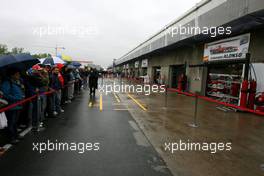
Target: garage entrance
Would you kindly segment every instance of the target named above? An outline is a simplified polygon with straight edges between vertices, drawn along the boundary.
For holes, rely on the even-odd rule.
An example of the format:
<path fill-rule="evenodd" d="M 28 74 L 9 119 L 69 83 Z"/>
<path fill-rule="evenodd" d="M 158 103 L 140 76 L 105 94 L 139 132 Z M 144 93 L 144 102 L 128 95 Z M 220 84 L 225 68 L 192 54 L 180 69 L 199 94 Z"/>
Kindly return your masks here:
<path fill-rule="evenodd" d="M 186 73 L 186 68 L 184 64 L 180 65 L 174 65 L 170 66 L 171 80 L 171 87 L 174 88 L 178 88 L 178 82 L 179 78 L 181 75 Z"/>
<path fill-rule="evenodd" d="M 160 84 L 161 78 L 161 67 L 159 66 L 155 67 L 153 67 L 153 83 L 156 84 Z"/>

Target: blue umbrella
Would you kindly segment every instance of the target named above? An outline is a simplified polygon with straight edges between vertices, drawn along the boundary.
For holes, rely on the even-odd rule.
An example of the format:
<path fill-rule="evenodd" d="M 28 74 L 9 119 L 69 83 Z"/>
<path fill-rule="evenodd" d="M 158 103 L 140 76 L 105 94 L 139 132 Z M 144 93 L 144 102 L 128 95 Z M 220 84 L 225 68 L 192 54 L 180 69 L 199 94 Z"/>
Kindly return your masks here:
<path fill-rule="evenodd" d="M 15 60 L 14 56 L 10 55 L 3 55 L 5 56 L 1 56 L 0 59 L 0 67 L 3 67 L 8 65 L 13 64 L 14 60 Z"/>
<path fill-rule="evenodd" d="M 71 65 L 75 67 L 80 67 L 82 65 L 80 63 L 76 61 L 72 61 L 69 65 Z"/>
<path fill-rule="evenodd" d="M 68 66 L 67 64 L 67 68 L 70 69 L 75 69 L 76 67 L 72 65 L 69 64 Z"/>
<path fill-rule="evenodd" d="M 34 58 L 29 54 L 18 54 L 16 55 L 7 55 L 0 57 L 0 68 L 8 68 L 12 67 L 13 68 L 17 68 L 22 70 L 26 70 L 36 64 L 39 63 L 39 60 Z"/>

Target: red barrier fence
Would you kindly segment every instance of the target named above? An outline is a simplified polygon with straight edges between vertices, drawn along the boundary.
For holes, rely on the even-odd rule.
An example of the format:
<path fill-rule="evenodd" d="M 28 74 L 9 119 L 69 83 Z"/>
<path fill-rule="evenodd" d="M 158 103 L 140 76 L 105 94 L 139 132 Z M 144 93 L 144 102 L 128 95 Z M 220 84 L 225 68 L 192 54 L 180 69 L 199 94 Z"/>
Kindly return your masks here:
<path fill-rule="evenodd" d="M 247 108 L 242 107 L 232 104 L 213 99 L 208 97 L 199 95 L 192 93 L 179 91 L 179 90 L 171 88 L 167 88 L 168 91 L 172 92 L 176 92 L 180 94 L 182 94 L 188 96 L 194 97 L 196 96 L 200 99 L 206 100 L 206 101 L 219 104 L 225 106 L 234 108 L 238 110 L 240 110 L 246 112 L 254 113 L 255 114 L 264 116 L 264 112 L 261 112 Z"/>
<path fill-rule="evenodd" d="M 9 105 L 1 109 L 0 108 L 0 113 L 4 112 L 10 109 L 15 107 L 26 103 L 31 101 L 37 97 L 41 95 L 47 95 L 51 94 L 55 92 L 55 90 L 53 90 L 39 94 L 34 95 L 30 97 L 17 102 Z M 69 86 L 64 86 L 63 88 L 70 86 L 68 85 Z"/>
<path fill-rule="evenodd" d="M 37 94 L 30 97 L 17 102 L 7 106 L 1 109 L 0 108 L 0 113 L 4 112 L 8 110 L 17 106 L 22 105 L 33 100 L 39 96 L 42 95 L 48 95 L 54 93 L 52 92 L 56 92 L 53 90 L 51 91 L 45 92 L 41 94 Z"/>
<path fill-rule="evenodd" d="M 209 102 L 216 103 L 220 105 L 221 105 L 237 109 L 238 110 L 251 113 L 255 113 L 253 114 L 264 116 L 264 112 L 262 112 L 250 109 L 251 108 L 247 108 L 232 104 L 224 102 L 214 99 L 204 96 L 198 95 L 194 93 L 188 92 L 184 92 L 177 90 L 179 89 L 171 88 L 167 88 L 168 91 L 172 92 L 176 92 L 180 94 L 192 97 L 196 97 L 196 96 L 200 99 L 202 99 Z M 126 78 L 129 80 L 134 80 L 134 82 L 138 82 L 139 81 L 133 78 Z"/>

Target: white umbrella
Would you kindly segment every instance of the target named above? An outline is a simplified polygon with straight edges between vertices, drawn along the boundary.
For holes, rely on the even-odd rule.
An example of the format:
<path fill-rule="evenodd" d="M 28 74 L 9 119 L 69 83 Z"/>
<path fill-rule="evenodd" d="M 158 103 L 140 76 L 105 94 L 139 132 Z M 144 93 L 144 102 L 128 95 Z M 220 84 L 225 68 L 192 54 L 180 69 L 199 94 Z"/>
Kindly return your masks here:
<path fill-rule="evenodd" d="M 58 57 L 53 56 L 51 57 L 45 58 L 42 63 L 42 64 L 47 65 L 63 64 L 67 63 L 66 62 L 60 58 Z"/>
<path fill-rule="evenodd" d="M 62 59 L 60 57 L 52 56 L 53 59 L 55 64 L 65 64 L 66 62 Z"/>
<path fill-rule="evenodd" d="M 39 63 L 42 64 L 46 58 L 37 59 L 41 62 Z"/>

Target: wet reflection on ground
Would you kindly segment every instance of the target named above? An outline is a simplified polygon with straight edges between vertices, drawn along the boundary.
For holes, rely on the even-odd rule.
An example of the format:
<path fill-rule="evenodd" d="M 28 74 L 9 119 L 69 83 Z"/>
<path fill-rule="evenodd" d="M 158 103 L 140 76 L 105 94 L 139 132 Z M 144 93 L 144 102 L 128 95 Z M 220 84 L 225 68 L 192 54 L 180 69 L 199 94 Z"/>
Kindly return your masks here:
<path fill-rule="evenodd" d="M 166 99 L 164 94 L 153 94 L 149 96 L 137 95 L 132 95 L 148 107 L 148 112 L 141 111 L 131 100 L 127 99 L 125 94 L 121 95 L 122 100 L 126 102 L 131 113 L 157 150 L 159 151 L 167 163 L 172 172 L 179 175 L 211 176 L 236 175 L 244 176 L 253 175 L 260 175 L 264 174 L 262 167 L 261 167 L 264 162 L 264 118 L 259 116 L 253 115 L 248 113 L 224 112 L 216 109 L 216 104 L 210 103 L 203 100 L 198 100 L 198 128 L 190 128 L 187 124 L 193 122 L 194 108 L 194 99 L 190 97 L 169 93 Z M 185 141 L 189 140 L 195 142 L 232 142 L 232 151 L 218 152 L 212 155 L 210 152 L 188 151 L 179 151 L 172 154 L 164 150 L 164 142 L 179 141 L 180 139 Z"/>

